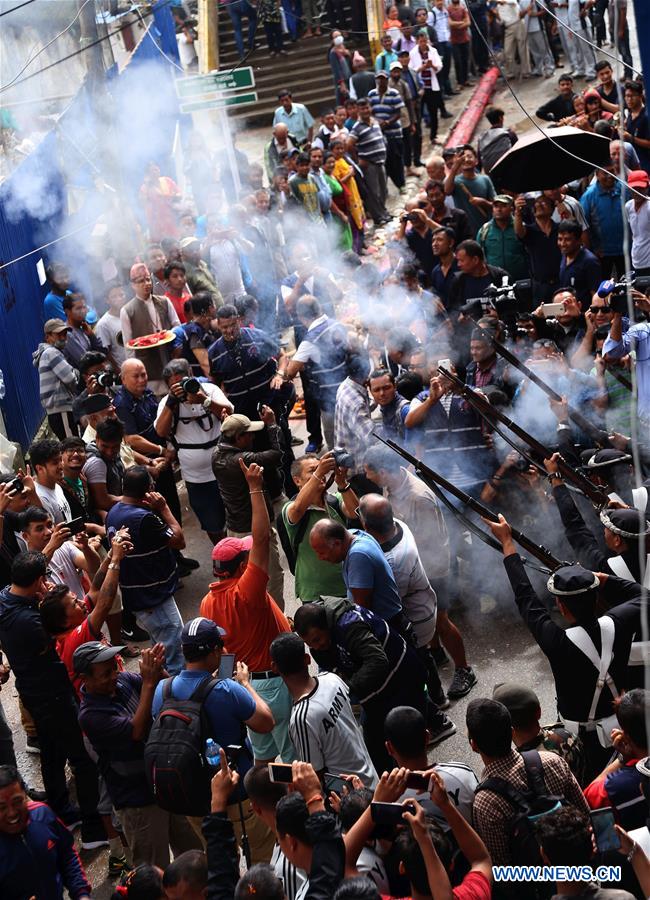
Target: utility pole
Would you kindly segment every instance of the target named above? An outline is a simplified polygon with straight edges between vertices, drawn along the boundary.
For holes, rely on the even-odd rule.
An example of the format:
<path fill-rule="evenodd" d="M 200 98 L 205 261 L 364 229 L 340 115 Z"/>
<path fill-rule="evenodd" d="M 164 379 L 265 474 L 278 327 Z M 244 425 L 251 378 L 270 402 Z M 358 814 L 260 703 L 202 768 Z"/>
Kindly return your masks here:
<path fill-rule="evenodd" d="M 94 92 L 103 85 L 105 72 L 102 47 L 99 40 L 96 18 L 95 0 L 88 2 L 84 0 L 78 0 L 78 6 L 80 10 L 80 26 L 81 30 L 80 49 L 86 51 L 82 54 L 86 67 L 86 78 L 90 88 Z"/>
<path fill-rule="evenodd" d="M 216 0 L 198 0 L 199 61 L 199 68 L 201 73 L 206 73 L 218 69 L 219 63 L 218 40 L 218 13 Z"/>

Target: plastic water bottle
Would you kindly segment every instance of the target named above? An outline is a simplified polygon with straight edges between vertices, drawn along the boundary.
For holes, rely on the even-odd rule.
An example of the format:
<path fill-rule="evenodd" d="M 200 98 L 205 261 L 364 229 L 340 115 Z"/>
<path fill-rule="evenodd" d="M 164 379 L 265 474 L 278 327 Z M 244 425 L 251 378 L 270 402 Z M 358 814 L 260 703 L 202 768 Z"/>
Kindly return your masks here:
<path fill-rule="evenodd" d="M 218 768 L 221 766 L 220 749 L 221 749 L 219 744 L 211 738 L 207 738 L 206 743 L 205 756 L 207 763 L 213 767 Z"/>

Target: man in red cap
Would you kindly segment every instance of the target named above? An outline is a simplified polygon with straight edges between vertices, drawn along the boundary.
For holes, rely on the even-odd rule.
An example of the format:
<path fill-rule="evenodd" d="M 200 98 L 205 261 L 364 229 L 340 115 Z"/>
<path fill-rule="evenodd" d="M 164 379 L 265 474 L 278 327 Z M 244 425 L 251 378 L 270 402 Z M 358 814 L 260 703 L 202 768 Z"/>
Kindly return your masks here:
<path fill-rule="evenodd" d="M 241 458 L 239 463 L 248 485 L 252 508 L 251 535 L 246 537 L 227 537 L 214 546 L 212 554 L 214 575 L 217 579 L 201 602 L 200 615 L 213 620 L 225 631 L 226 652 L 234 653 L 238 661 L 245 662 L 250 672 L 251 685 L 270 707 L 276 724 L 271 733 L 263 734 L 248 731 L 257 764 L 273 762 L 279 754 L 284 762 L 290 762 L 296 757 L 288 732 L 292 702 L 284 681 L 273 671 L 269 648 L 271 643 L 278 634 L 290 631 L 289 622 L 267 591 L 270 535 L 270 521 L 264 495 L 263 468 L 253 462 L 248 467 Z"/>
<path fill-rule="evenodd" d="M 180 325 L 178 316 L 169 298 L 154 295 L 151 274 L 147 266 L 142 262 L 133 264 L 130 271 L 130 279 L 135 295 L 120 311 L 120 320 L 124 346 L 132 339 L 164 330 L 169 330 Z M 142 361 L 146 368 L 150 387 L 156 395 L 167 394 L 167 388 L 162 376 L 162 370 L 171 357 L 170 348 L 172 344 L 161 347 L 127 352 Z"/>
<path fill-rule="evenodd" d="M 632 198 L 626 202 L 626 212 L 632 236 L 631 256 L 632 264 L 636 276 L 643 275 L 650 275 L 650 206 L 647 195 L 650 180 L 650 176 L 642 168 L 628 173 L 628 185 L 632 190 Z"/>

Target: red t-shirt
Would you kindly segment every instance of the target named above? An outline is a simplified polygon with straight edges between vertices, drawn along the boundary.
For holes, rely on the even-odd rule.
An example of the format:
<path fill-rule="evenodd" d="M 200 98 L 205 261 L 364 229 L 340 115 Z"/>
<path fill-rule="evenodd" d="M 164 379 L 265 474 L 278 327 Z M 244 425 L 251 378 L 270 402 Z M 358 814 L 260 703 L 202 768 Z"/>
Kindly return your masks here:
<path fill-rule="evenodd" d="M 457 900 L 491 900 L 492 894 L 490 883 L 486 877 L 482 872 L 472 871 L 467 874 L 460 885 L 452 890 L 453 896 Z M 398 900 L 385 895 L 381 895 L 382 900 Z M 400 898 L 400 900 L 412 900 L 412 898 Z"/>
<path fill-rule="evenodd" d="M 187 322 L 187 319 L 184 310 L 184 305 L 187 300 L 191 299 L 191 295 L 188 290 L 184 290 L 182 295 L 180 298 L 174 295 L 169 292 L 165 292 L 165 296 L 170 300 L 179 318 L 180 323 L 183 324 Z"/>
<path fill-rule="evenodd" d="M 91 625 L 88 616 L 80 625 L 58 638 L 56 642 L 56 649 L 67 670 L 69 678 L 78 697 L 80 696 L 81 679 L 74 671 L 72 658 L 76 649 L 83 644 L 92 641 L 100 641 L 105 644 L 109 644 L 102 632 L 96 634 Z M 123 663 L 121 657 L 117 655 L 118 669 L 123 670 Z M 84 600 L 89 612 L 93 610 L 87 597 Z"/>

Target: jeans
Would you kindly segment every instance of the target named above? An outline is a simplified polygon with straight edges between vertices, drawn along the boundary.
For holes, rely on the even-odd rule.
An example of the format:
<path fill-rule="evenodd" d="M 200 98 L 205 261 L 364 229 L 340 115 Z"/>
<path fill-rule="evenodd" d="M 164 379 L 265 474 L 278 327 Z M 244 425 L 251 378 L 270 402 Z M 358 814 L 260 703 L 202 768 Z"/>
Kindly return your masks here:
<path fill-rule="evenodd" d="M 404 147 L 401 135 L 399 137 L 391 135 L 385 135 L 387 153 L 386 160 L 386 174 L 393 182 L 399 190 L 405 185 L 404 160 Z"/>
<path fill-rule="evenodd" d="M 433 144 L 437 136 L 438 122 L 438 111 L 441 101 L 441 92 L 425 88 L 421 101 L 422 109 L 426 108 L 429 117 L 430 139 Z"/>
<path fill-rule="evenodd" d="M 269 51 L 276 52 L 283 50 L 282 29 L 281 24 L 276 22 L 265 22 L 264 25 Z"/>
<path fill-rule="evenodd" d="M 422 164 L 421 157 L 422 136 L 420 122 L 416 122 L 416 129 L 413 133 L 410 126 L 402 129 L 404 154 L 404 163 L 409 168 L 413 165 L 418 166 Z"/>
<path fill-rule="evenodd" d="M 170 675 L 176 675 L 183 669 L 184 659 L 181 649 L 181 638 L 183 623 L 173 596 L 158 605 L 149 609 L 134 611 L 137 624 L 149 633 L 153 643 L 161 642 L 165 649 L 165 667 Z"/>
<path fill-rule="evenodd" d="M 103 829 L 97 808 L 99 802 L 98 773 L 96 767 L 87 754 L 78 722 L 78 707 L 72 693 L 35 700 L 24 695 L 23 702 L 34 720 L 41 749 L 40 758 L 43 781 L 49 805 L 65 823 L 75 817 L 74 807 L 69 796 L 66 779 L 66 761 L 70 764 L 75 776 L 78 802 L 82 816 L 82 832 L 90 827 L 93 833 Z"/>
<path fill-rule="evenodd" d="M 12 732 L 10 727 L 7 722 L 5 714 L 0 699 L 0 765 L 7 765 L 15 767 L 17 764 L 14 750 Z"/>
<path fill-rule="evenodd" d="M 468 78 L 469 54 L 469 42 L 452 44 L 452 50 L 454 62 L 457 84 L 462 85 L 467 84 Z"/>
<path fill-rule="evenodd" d="M 438 74 L 438 81 L 444 94 L 452 94 L 452 89 L 451 82 L 449 77 L 452 57 L 452 48 L 450 42 L 439 42 L 438 47 L 438 51 L 443 64 L 442 68 Z"/>
<path fill-rule="evenodd" d="M 255 7 L 250 5 L 246 0 L 229 0 L 226 5 L 233 27 L 235 41 L 240 57 L 244 57 L 244 46 L 242 32 L 242 21 L 243 17 L 247 17 L 248 21 L 248 48 L 252 49 L 254 42 L 254 38 L 257 22 L 257 13 Z"/>
<path fill-rule="evenodd" d="M 378 224 L 389 216 L 385 206 L 387 191 L 386 171 L 383 164 L 370 161 L 366 161 L 366 165 L 363 169 L 367 192 L 367 209 L 374 223 Z"/>

